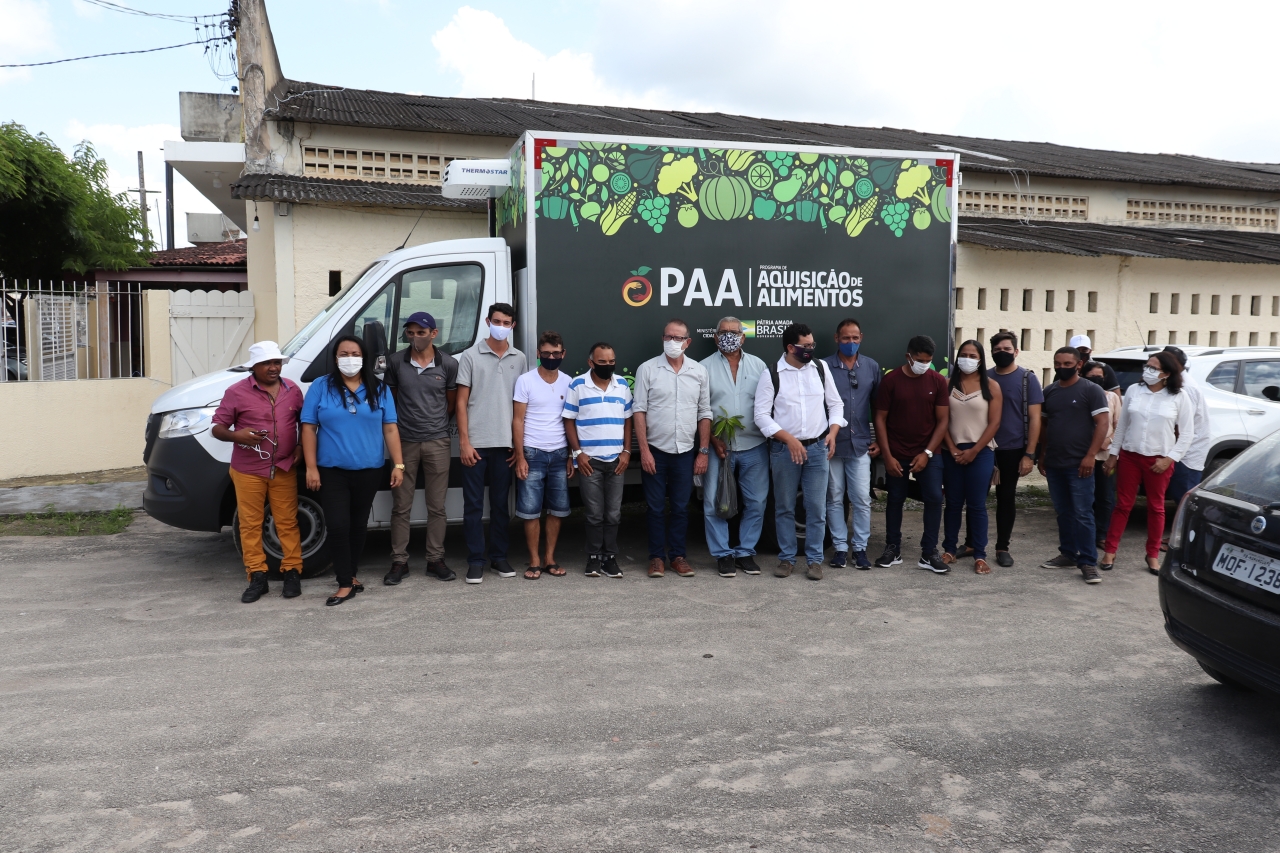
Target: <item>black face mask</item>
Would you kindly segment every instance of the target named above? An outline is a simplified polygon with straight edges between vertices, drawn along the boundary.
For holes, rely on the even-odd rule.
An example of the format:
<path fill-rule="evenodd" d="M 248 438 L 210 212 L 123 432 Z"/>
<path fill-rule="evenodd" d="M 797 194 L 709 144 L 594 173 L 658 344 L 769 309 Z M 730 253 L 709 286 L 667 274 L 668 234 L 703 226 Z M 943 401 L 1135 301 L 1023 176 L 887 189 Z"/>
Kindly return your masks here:
<path fill-rule="evenodd" d="M 542 367 L 548 370 L 555 371 L 559 369 L 563 361 L 563 358 L 550 358 L 540 357 L 539 360 Z"/>
<path fill-rule="evenodd" d="M 815 352 L 811 349 L 807 349 L 799 347 L 796 347 L 793 354 L 796 359 L 802 363 L 809 363 L 812 359 Z"/>
<path fill-rule="evenodd" d="M 1055 368 L 1055 376 L 1058 381 L 1063 382 L 1069 381 L 1078 374 L 1078 368 Z"/>
<path fill-rule="evenodd" d="M 615 370 L 615 365 L 594 365 L 592 371 L 597 378 L 607 381 L 612 378 Z"/>
<path fill-rule="evenodd" d="M 1105 389 L 1105 376 L 1088 376 L 1084 378 L 1086 378 L 1090 381 Z"/>
<path fill-rule="evenodd" d="M 1001 369 L 1006 368 L 1013 364 L 1015 360 L 1015 353 L 1003 351 L 996 351 L 992 353 L 992 359 L 996 366 Z"/>

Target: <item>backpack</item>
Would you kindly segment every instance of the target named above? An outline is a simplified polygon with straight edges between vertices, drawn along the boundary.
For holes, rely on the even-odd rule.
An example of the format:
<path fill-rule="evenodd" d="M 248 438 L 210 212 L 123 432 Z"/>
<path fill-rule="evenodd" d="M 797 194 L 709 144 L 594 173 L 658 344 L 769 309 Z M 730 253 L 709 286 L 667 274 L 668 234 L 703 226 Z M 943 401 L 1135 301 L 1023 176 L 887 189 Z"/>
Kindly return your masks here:
<path fill-rule="evenodd" d="M 773 388 L 773 397 L 775 402 L 780 389 L 780 380 L 777 368 L 777 361 L 769 362 L 768 368 Z M 817 368 L 821 383 L 825 389 L 826 372 L 825 370 L 826 364 L 821 360 L 817 360 L 812 362 Z M 770 417 L 772 417 L 775 413 L 774 403 L 771 401 Z"/>

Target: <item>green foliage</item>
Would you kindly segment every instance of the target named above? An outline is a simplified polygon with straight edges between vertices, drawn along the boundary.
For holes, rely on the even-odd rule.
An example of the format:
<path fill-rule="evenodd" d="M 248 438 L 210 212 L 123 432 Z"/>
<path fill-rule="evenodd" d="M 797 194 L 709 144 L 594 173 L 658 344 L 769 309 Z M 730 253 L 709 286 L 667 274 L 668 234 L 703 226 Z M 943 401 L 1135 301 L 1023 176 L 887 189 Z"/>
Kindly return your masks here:
<path fill-rule="evenodd" d="M 15 515 L 0 516 L 0 536 L 66 536 L 107 535 L 121 532 L 129 526 L 134 517 L 133 511 L 120 506 L 110 511 L 78 512 L 56 512 L 51 503 L 44 512 Z"/>
<path fill-rule="evenodd" d="M 94 269 L 120 270 L 145 263 L 154 245 L 143 239 L 144 225 L 140 211 L 125 194 L 111 194 L 107 182 L 107 166 L 87 141 L 80 143 L 69 160 L 45 134 L 34 136 L 18 123 L 0 124 L 0 275 L 11 278 L 58 278 L 69 272 L 81 274 Z"/>
<path fill-rule="evenodd" d="M 725 408 L 721 405 L 720 410 L 722 414 L 714 419 L 712 429 L 713 436 L 721 440 L 731 447 L 737 434 L 745 428 L 741 416 L 737 415 L 731 416 Z"/>

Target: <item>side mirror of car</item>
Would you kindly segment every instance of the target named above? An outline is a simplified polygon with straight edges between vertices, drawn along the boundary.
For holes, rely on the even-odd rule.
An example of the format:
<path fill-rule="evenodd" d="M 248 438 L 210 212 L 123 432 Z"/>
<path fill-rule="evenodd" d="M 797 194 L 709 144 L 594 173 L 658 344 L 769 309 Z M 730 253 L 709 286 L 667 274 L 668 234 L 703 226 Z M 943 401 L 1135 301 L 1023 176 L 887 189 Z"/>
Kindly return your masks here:
<path fill-rule="evenodd" d="M 1274 402 L 1280 402 L 1280 386 L 1273 385 L 1264 387 L 1261 392 L 1264 397 Z"/>

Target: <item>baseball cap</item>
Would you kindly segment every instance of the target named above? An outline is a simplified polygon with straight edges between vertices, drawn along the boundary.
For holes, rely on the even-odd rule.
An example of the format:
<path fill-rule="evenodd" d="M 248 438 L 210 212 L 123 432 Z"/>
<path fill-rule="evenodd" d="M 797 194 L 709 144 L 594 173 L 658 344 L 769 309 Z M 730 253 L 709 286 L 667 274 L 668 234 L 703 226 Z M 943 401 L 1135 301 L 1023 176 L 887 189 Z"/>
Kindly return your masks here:
<path fill-rule="evenodd" d="M 290 359 L 282 354 L 277 343 L 273 341 L 263 341 L 252 344 L 249 348 L 249 360 L 241 366 L 251 370 L 257 363 L 279 359 L 286 364 Z"/>
<path fill-rule="evenodd" d="M 426 312 L 419 311 L 412 314 L 405 320 L 404 324 L 407 325 L 411 323 L 416 324 L 425 329 L 436 329 L 437 325 L 433 316 Z"/>
<path fill-rule="evenodd" d="M 1074 335 L 1069 342 L 1069 346 L 1073 348 L 1084 348 L 1092 350 L 1092 346 L 1091 341 L 1088 335 Z"/>

